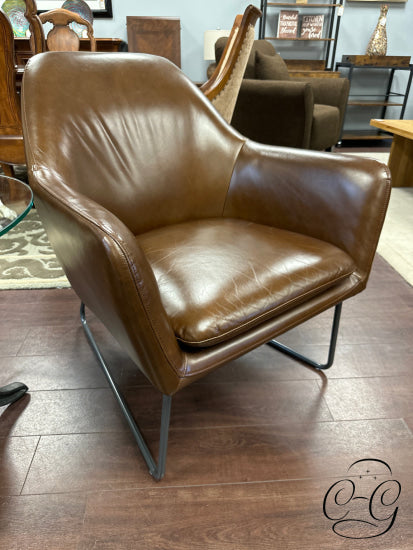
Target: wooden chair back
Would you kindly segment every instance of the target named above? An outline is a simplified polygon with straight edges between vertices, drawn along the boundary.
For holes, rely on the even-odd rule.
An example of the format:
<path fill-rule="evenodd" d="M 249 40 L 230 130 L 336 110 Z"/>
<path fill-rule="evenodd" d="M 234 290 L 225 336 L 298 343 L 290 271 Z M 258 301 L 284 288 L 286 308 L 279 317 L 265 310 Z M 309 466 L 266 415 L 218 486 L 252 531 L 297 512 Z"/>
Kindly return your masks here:
<path fill-rule="evenodd" d="M 78 14 L 64 9 L 54 9 L 39 15 L 40 20 L 43 24 L 47 22 L 51 23 L 53 27 L 48 34 L 46 40 L 47 49 L 50 51 L 78 51 L 80 46 L 80 39 L 74 30 L 69 27 L 70 23 L 74 22 L 85 26 L 90 43 L 90 47 L 91 51 L 96 51 L 96 41 L 94 37 L 92 24 Z"/>
<path fill-rule="evenodd" d="M 12 165 L 17 164 L 25 164 L 25 159 L 22 130 L 20 111 L 20 101 L 16 89 L 16 77 L 14 47 L 14 36 L 12 26 L 6 14 L 0 8 L 0 73 L 2 77 L 0 80 L 0 163 L 6 175 L 13 176 L 13 170 Z"/>
<path fill-rule="evenodd" d="M 34 54 L 37 54 L 46 51 L 46 44 L 45 37 L 43 29 L 43 25 L 37 13 L 37 6 L 35 0 L 25 0 L 26 7 L 25 16 L 29 23 L 30 27 L 29 27 L 31 35 L 30 38 L 31 49 Z"/>
<path fill-rule="evenodd" d="M 229 124 L 231 121 L 232 117 L 242 80 L 248 60 L 249 55 L 255 38 L 255 25 L 258 19 L 262 16 L 262 12 L 255 6 L 249 5 L 243 14 L 237 15 L 225 48 L 222 56 L 214 72 L 208 81 L 201 86 L 201 89 Z"/>

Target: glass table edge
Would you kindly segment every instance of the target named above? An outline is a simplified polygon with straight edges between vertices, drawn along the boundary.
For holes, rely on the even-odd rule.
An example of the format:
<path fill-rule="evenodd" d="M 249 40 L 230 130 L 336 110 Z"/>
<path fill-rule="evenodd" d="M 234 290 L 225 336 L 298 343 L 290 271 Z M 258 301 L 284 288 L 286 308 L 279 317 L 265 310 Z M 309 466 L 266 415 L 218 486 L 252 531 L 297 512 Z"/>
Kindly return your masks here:
<path fill-rule="evenodd" d="M 23 182 L 21 182 L 24 186 L 30 190 L 31 196 L 30 202 L 28 204 L 24 211 L 5 228 L 2 230 L 0 227 L 0 235 L 4 235 L 5 234 L 16 226 L 20 221 L 24 219 L 32 208 L 33 206 L 33 193 L 30 187 L 30 186 Z"/>

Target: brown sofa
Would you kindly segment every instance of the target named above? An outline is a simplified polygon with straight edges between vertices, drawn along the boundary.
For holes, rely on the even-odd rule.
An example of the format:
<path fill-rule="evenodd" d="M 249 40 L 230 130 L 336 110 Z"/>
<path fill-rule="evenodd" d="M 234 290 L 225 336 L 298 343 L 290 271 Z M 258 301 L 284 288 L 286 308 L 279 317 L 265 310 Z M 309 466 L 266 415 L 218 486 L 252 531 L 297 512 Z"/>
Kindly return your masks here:
<path fill-rule="evenodd" d="M 232 120 L 232 125 L 245 136 L 256 141 L 267 144 L 319 150 L 329 149 L 337 143 L 339 139 L 349 92 L 349 81 L 345 78 L 290 78 L 286 64 L 270 43 L 265 40 L 256 40 L 251 51 Z M 227 40 L 224 36 L 218 40 L 215 46 L 216 61 L 219 62 Z M 208 75 L 213 71 L 215 64 L 208 66 Z"/>

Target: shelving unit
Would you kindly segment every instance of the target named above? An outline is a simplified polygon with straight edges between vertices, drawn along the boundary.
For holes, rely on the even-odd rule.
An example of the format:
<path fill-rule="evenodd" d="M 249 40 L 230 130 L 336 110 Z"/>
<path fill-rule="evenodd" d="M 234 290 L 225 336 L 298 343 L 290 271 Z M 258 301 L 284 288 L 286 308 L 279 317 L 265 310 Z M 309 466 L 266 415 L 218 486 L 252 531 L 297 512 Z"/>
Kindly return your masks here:
<path fill-rule="evenodd" d="M 336 63 L 336 70 L 341 71 L 345 68 L 347 78 L 352 86 L 355 69 L 364 69 L 368 71 L 375 69 L 386 70 L 388 73 L 388 79 L 385 92 L 381 94 L 373 90 L 369 93 L 352 93 L 351 87 L 346 113 L 347 118 L 349 113 L 349 107 L 364 107 L 368 108 L 381 107 L 380 114 L 374 118 L 385 119 L 388 107 L 396 107 L 400 108 L 400 113 L 399 118 L 403 119 L 406 106 L 411 86 L 413 74 L 413 65 L 397 65 L 392 63 L 379 65 L 375 64 L 365 64 L 359 65 L 355 63 L 346 61 Z M 389 134 L 381 130 L 372 128 L 369 124 L 371 116 L 366 116 L 366 129 L 343 129 L 341 140 L 372 140 L 389 139 Z M 393 85 L 394 75 L 396 71 L 409 71 L 406 87 L 402 92 L 393 90 Z"/>
<path fill-rule="evenodd" d="M 288 42 L 294 43 L 297 42 L 305 43 L 312 42 L 321 44 L 320 53 L 320 57 L 324 62 L 324 69 L 329 71 L 333 70 L 335 60 L 337 41 L 341 18 L 344 8 L 343 4 L 344 0 L 334 3 L 329 2 L 321 3 L 277 2 L 269 2 L 266 0 L 261 0 L 261 10 L 263 15 L 260 21 L 259 32 L 259 38 L 271 41 Z M 313 9 L 322 10 L 325 17 L 323 32 L 323 37 L 319 38 L 305 38 L 299 37 L 283 38 L 274 36 L 268 28 L 267 21 L 267 9 L 275 10 L 278 14 L 284 8 L 290 8 L 298 11 L 300 16 Z M 295 48 L 293 57 L 300 52 L 300 48 Z M 311 67 L 311 59 L 307 65 Z M 283 56 L 288 64 L 288 58 Z M 291 50 L 295 47 L 291 44 Z"/>

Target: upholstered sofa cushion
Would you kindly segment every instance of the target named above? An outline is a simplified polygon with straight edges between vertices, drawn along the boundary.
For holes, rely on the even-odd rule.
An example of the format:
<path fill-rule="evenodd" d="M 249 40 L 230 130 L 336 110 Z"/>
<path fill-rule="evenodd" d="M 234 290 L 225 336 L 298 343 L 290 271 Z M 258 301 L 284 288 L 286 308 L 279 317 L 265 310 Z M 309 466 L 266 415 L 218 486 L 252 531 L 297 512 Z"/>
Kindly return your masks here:
<path fill-rule="evenodd" d="M 266 55 L 258 51 L 256 52 L 255 71 L 255 75 L 257 79 L 264 80 L 289 80 L 290 78 L 286 63 L 278 53 L 271 55 Z"/>
<path fill-rule="evenodd" d="M 256 60 L 256 54 L 259 52 L 263 54 L 271 56 L 275 54 L 275 50 L 273 46 L 268 41 L 264 40 L 255 40 L 248 59 L 248 60 L 244 75 L 244 78 L 252 79 L 256 78 L 255 70 Z M 215 44 L 215 48 L 216 64 L 220 61 L 226 44 L 228 39 L 227 37 L 220 37 Z"/>
<path fill-rule="evenodd" d="M 156 277 L 162 301 L 176 337 L 182 344 L 192 347 L 207 347 L 229 339 L 307 300 L 349 276 L 354 271 L 354 262 L 346 253 L 331 244 L 300 234 L 237 219 L 206 219 L 169 226 L 136 237 L 144 251 Z"/>
<path fill-rule="evenodd" d="M 330 105 L 314 104 L 313 115 L 311 139 L 310 140 L 310 148 L 317 150 L 322 150 L 328 148 L 340 131 L 340 112 L 338 108 Z"/>

